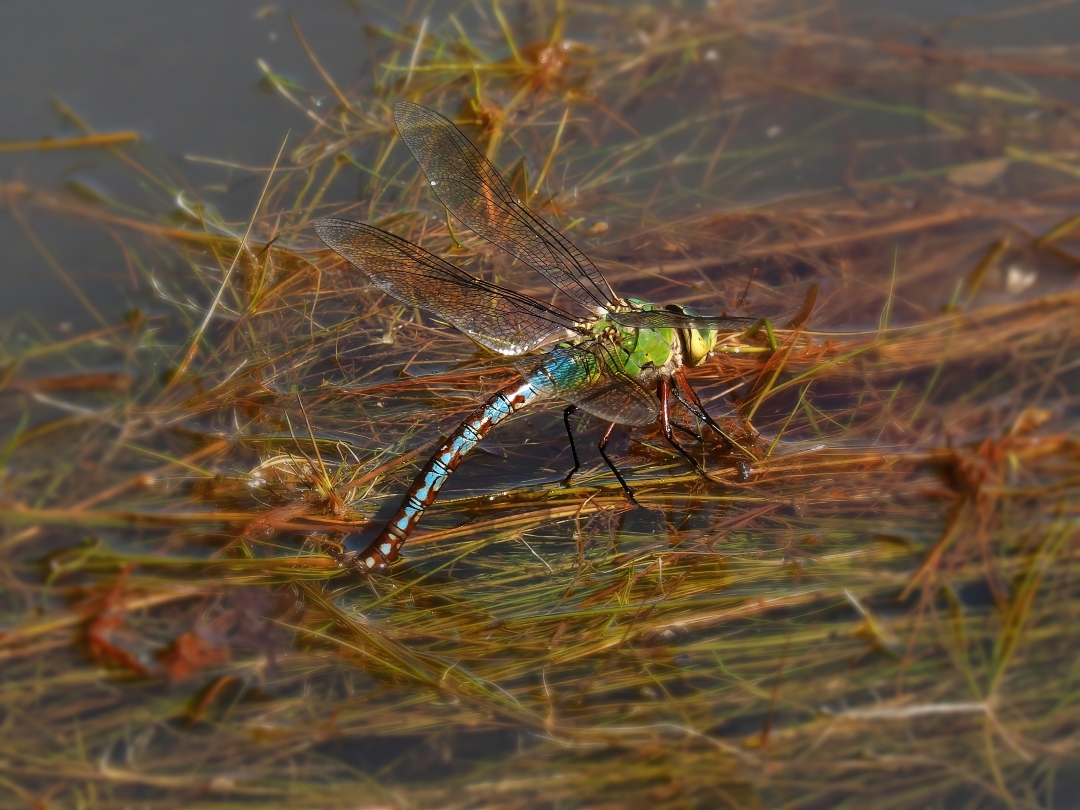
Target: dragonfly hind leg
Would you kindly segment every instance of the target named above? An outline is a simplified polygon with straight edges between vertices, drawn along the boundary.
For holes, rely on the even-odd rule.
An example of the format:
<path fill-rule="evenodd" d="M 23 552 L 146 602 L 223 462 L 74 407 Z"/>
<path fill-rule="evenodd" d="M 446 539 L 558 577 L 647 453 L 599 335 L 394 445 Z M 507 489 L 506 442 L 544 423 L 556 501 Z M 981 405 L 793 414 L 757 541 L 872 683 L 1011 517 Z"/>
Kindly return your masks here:
<path fill-rule="evenodd" d="M 563 411 L 563 419 L 567 434 L 574 462 L 573 468 L 567 473 L 562 482 L 563 487 L 569 486 L 573 476 L 580 468 L 580 463 L 576 448 L 572 429 L 570 423 L 570 417 L 577 409 L 577 405 L 571 404 Z"/>
<path fill-rule="evenodd" d="M 611 423 L 598 445 L 598 449 L 605 462 L 617 478 L 628 500 L 635 505 L 639 505 L 635 498 L 631 489 L 606 452 L 606 447 L 615 427 L 615 423 Z M 576 451 L 576 445 L 570 423 L 570 416 L 577 411 L 577 406 L 572 404 L 564 410 L 563 417 L 575 465 L 563 480 L 562 485 L 569 486 L 572 477 L 580 468 L 580 461 Z"/>
<path fill-rule="evenodd" d="M 606 447 L 609 440 L 616 425 L 615 423 L 611 423 L 602 438 L 598 444 L 598 449 L 603 459 L 614 474 L 619 482 L 628 500 L 636 506 L 641 506 L 635 498 L 633 492 L 606 452 Z"/>

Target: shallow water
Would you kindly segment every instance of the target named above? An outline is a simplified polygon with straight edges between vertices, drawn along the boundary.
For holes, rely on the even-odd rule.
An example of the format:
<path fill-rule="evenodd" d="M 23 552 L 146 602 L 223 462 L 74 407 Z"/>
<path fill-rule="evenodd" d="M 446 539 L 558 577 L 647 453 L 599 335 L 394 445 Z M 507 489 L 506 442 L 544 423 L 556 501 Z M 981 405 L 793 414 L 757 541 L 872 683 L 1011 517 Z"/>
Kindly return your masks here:
<path fill-rule="evenodd" d="M 468 241 L 459 249 L 384 118 L 355 115 L 330 134 L 311 134 L 313 118 L 341 112 L 287 24 L 291 10 L 316 56 L 363 112 L 373 111 L 373 75 L 399 82 L 417 34 L 396 15 L 460 46 L 449 13 L 480 46 L 503 43 L 492 6 L 168 5 L 116 2 L 0 6 L 0 93 L 14 112 L 0 123 L 0 142 L 75 133 L 47 104 L 52 91 L 101 131 L 138 130 L 139 146 L 66 152 L 0 152 L 0 182 L 29 190 L 0 209 L 5 271 L 2 442 L 4 736 L 0 772 L 21 802 L 96 807 L 250 804 L 258 806 L 770 807 L 1065 806 L 1077 782 L 1074 637 L 1078 612 L 1076 427 L 1080 418 L 1076 235 L 1039 240 L 1077 211 L 1077 4 L 1050 4 L 1038 14 L 1004 3 L 841 4 L 823 9 L 769 2 L 756 7 L 772 27 L 725 21 L 723 4 L 579 9 L 565 34 L 594 48 L 570 63 L 580 86 L 552 77 L 525 93 L 515 69 L 414 76 L 412 90 L 452 115 L 480 80 L 486 99 L 520 107 L 495 160 L 513 180 L 522 154 L 532 184 L 568 107 L 575 114 L 536 204 L 596 260 L 619 292 L 716 311 L 741 305 L 780 327 L 782 364 L 763 366 L 761 354 L 719 354 L 693 376 L 712 412 L 736 425 L 737 394 L 761 436 L 752 481 L 739 484 L 731 455 L 718 441 L 690 442 L 719 482 L 697 481 L 650 429 L 619 431 L 612 447 L 645 507 L 631 511 L 592 448 L 604 425 L 582 424 L 583 470 L 571 489 L 556 485 L 570 465 L 558 406 L 539 407 L 495 431 L 458 471 L 387 578 L 338 576 L 333 542 L 351 543 L 367 517 L 392 508 L 433 444 L 513 372 L 432 318 L 403 311 L 319 254 L 307 220 L 326 213 L 373 219 L 512 287 L 550 297 L 534 276 Z M 188 155 L 265 168 L 291 129 L 285 167 L 308 166 L 325 197 L 309 212 L 303 172 L 275 192 L 254 225 L 255 242 L 281 236 L 275 247 L 242 262 L 181 382 L 168 385 L 235 252 L 235 239 L 189 243 L 166 235 L 242 233 L 266 175 L 187 159 Z M 520 46 L 547 32 L 549 7 L 503 7 Z M 289 88 L 302 110 L 261 83 L 256 58 L 313 91 Z M 176 189 L 225 213 L 205 226 L 177 214 Z M 820 290 L 808 337 L 782 328 L 816 283 Z M 984 44 L 989 68 L 951 58 Z M 965 97 L 965 84 L 1014 97 Z M 62 282 L 57 266 L 76 280 L 85 303 Z M 922 49 L 889 57 L 876 44 Z M 449 46 L 418 61 L 461 57 Z"/>
<path fill-rule="evenodd" d="M 344 86 L 369 74 L 372 60 L 365 25 L 395 27 L 403 20 L 416 24 L 426 17 L 434 30 L 454 14 L 466 25 L 481 26 L 474 8 L 458 2 L 352 5 L 346 2 L 290 3 L 192 1 L 180 4 L 111 0 L 90 4 L 73 0 L 52 0 L 40 3 L 4 3 L 0 9 L 0 141 L 25 141 L 73 134 L 73 128 L 58 115 L 49 98 L 62 100 L 98 131 L 137 131 L 147 151 L 179 166 L 185 179 L 234 217 L 245 218 L 258 195 L 258 184 L 247 177 L 237 184 L 228 173 L 187 159 L 202 157 L 249 166 L 269 166 L 287 133 L 303 131 L 310 123 L 301 112 L 265 88 L 256 60 L 308 87 L 318 85 L 318 75 L 290 27 L 291 14 L 324 68 Z M 1023 5 L 1007 2 L 852 2 L 840 5 L 838 16 L 850 19 L 849 32 L 863 36 L 880 36 L 926 47 L 1003 46 L 1018 48 L 1073 45 L 1069 32 L 1080 29 L 1080 11 L 1074 3 L 1053 4 L 1040 14 L 1009 15 Z M 0 212 L 0 244 L 5 245 L 5 295 L 0 302 L 0 320 L 21 312 L 49 323 L 88 324 L 89 316 L 7 214 Z M 142 302 L 120 271 L 114 244 L 99 232 L 37 219 L 34 225 L 59 263 L 76 278 L 94 279 L 85 291 L 102 310 L 116 315 Z M 0 152 L 0 178 L 58 188 L 75 180 L 110 196 L 124 191 L 113 174 L 101 175 L 108 158 L 94 151 L 61 152 Z M 844 165 L 833 156 L 808 168 L 802 166 L 748 193 L 735 191 L 725 203 L 762 202 L 797 191 L 841 184 Z M 911 119 L 869 116 L 861 120 L 851 138 L 917 136 L 926 130 Z M 798 128 L 822 113 L 821 104 L 799 102 L 804 109 L 781 108 L 761 115 L 758 138 L 779 125 Z M 664 119 L 664 111 L 654 106 L 632 122 L 644 133 Z M 570 18 L 568 35 L 587 44 L 595 37 L 589 26 Z M 933 146 L 919 145 L 910 151 L 915 165 L 938 162 Z M 1071 92 L 1071 80 L 1040 79 L 1047 89 Z M 669 142 L 675 154 L 695 137 L 690 132 Z M 921 101 L 919 86 L 902 93 L 913 103 Z M 686 107 L 675 102 L 671 116 Z M 212 193 L 223 184 L 228 193 Z"/>

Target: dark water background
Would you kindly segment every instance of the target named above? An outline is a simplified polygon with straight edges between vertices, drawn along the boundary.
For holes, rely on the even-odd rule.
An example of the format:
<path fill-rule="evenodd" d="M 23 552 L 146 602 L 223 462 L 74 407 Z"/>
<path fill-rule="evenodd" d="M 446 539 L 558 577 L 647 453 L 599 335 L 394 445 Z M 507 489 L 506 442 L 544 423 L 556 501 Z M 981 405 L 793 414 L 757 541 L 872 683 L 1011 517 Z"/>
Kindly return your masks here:
<path fill-rule="evenodd" d="M 185 156 L 209 157 L 253 166 L 271 163 L 288 131 L 304 133 L 310 124 L 301 113 L 263 85 L 256 59 L 265 59 L 274 70 L 314 87 L 321 83 L 291 29 L 288 14 L 293 14 L 326 68 L 347 86 L 357 79 L 367 52 L 366 23 L 396 25 L 389 16 L 358 10 L 344 2 L 268 4 L 251 0 L 198 0 L 177 4 L 114 0 L 91 3 L 51 0 L 44 2 L 2 2 L 0 10 L 0 142 L 79 134 L 61 120 L 49 98 L 58 97 L 100 132 L 135 130 L 143 137 L 143 146 L 177 167 L 193 185 L 220 181 L 223 170 L 186 161 Z M 23 312 L 53 324 L 65 321 L 84 326 L 87 316 L 75 297 L 62 287 L 10 216 L 0 213 L 0 240 L 6 294 L 0 298 L 0 320 Z M 104 308 L 106 317 L 129 307 L 114 243 L 97 227 L 73 227 L 46 215 L 32 218 L 35 229 L 68 272 L 92 281 L 85 290 Z M 115 160 L 104 150 L 66 150 L 62 152 L 0 152 L 0 178 L 56 189 L 74 179 L 100 188 L 99 168 Z M 238 209 L 259 193 L 255 182 L 249 192 L 238 188 L 235 202 Z"/>
<path fill-rule="evenodd" d="M 227 171 L 185 159 L 196 155 L 249 165 L 269 165 L 290 129 L 296 139 L 310 128 L 308 118 L 265 85 L 255 60 L 264 59 L 274 71 L 310 88 L 324 86 L 291 29 L 291 14 L 324 67 L 343 88 L 370 86 L 373 68 L 365 26 L 374 25 L 396 30 L 427 17 L 435 29 L 453 13 L 467 27 L 478 11 L 471 3 L 354 4 L 340 0 L 266 3 L 253 0 L 194 0 L 184 3 L 148 3 L 137 0 L 43 0 L 5 0 L 0 6 L 0 143 L 79 134 L 59 116 L 50 99 L 61 99 L 100 132 L 135 130 L 143 137 L 140 147 L 173 164 L 202 196 L 210 184 L 229 183 Z M 986 23 L 984 15 L 1021 6 L 1016 3 L 955 0 L 951 2 L 851 2 L 839 4 L 854 33 L 931 46 L 996 45 L 1048 45 L 1068 41 L 1080 27 L 1080 6 L 1065 2 L 1044 12 Z M 7 211 L 0 211 L 0 260 L 5 290 L 0 299 L 0 322 L 20 314 L 22 321 L 89 327 L 89 316 L 73 294 L 67 290 Z M 117 245 L 98 227 L 82 227 L 46 214 L 30 217 L 32 227 L 66 271 L 83 283 L 84 290 L 108 318 L 143 303 L 132 297 Z M 37 187 L 59 189 L 72 180 L 112 195 L 118 192 L 97 171 L 114 160 L 105 150 L 65 150 L 57 152 L 0 152 L 0 182 L 18 180 Z M 258 193 L 258 184 L 248 176 L 215 202 L 234 218 L 245 219 Z M 576 28 L 571 12 L 568 35 L 587 43 L 590 31 Z M 981 14 L 984 21 L 972 26 L 968 14 Z M 505 9 L 513 22 L 514 6 Z"/>

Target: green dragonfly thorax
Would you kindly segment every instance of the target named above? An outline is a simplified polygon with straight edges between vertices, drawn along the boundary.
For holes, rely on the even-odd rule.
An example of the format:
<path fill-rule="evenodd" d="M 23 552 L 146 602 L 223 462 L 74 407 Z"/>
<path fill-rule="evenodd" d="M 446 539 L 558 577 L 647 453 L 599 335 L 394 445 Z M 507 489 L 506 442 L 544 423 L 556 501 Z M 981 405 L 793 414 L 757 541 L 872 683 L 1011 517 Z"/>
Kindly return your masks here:
<path fill-rule="evenodd" d="M 697 366 L 705 360 L 717 342 L 717 331 L 705 329 L 646 328 L 624 327 L 605 318 L 601 318 L 592 325 L 592 331 L 598 337 L 605 335 L 612 341 L 622 367 L 618 370 L 634 378 L 651 377 L 658 373 L 671 373 L 682 365 Z M 628 299 L 627 303 L 639 311 L 672 311 L 694 316 L 700 314 L 689 307 L 677 305 L 663 307 L 636 299 Z"/>

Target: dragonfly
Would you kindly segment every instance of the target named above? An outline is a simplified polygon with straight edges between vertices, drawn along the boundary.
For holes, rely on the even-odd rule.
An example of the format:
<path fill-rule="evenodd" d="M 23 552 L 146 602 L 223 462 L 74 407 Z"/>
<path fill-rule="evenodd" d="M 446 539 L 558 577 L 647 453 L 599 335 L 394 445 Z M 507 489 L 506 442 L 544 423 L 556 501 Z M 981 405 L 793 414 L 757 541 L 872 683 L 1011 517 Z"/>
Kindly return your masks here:
<path fill-rule="evenodd" d="M 684 369 L 702 364 L 721 340 L 752 331 L 760 321 L 743 317 L 711 317 L 679 304 L 663 306 L 617 296 L 595 265 L 563 234 L 521 201 L 493 165 L 455 124 L 432 109 L 403 100 L 393 107 L 397 130 L 426 177 L 433 193 L 451 214 L 472 231 L 530 267 L 589 314 L 580 317 L 557 306 L 483 280 L 408 241 L 375 226 L 336 218 L 319 219 L 312 224 L 319 239 L 363 274 L 377 288 L 405 305 L 426 311 L 492 352 L 514 358 L 520 379 L 496 392 L 441 443 L 411 484 L 400 505 L 370 546 L 349 560 L 360 573 L 383 573 L 399 556 L 400 549 L 463 458 L 497 425 L 535 402 L 558 400 L 567 403 L 563 417 L 575 465 L 562 482 L 568 485 L 580 466 L 569 417 L 578 410 L 610 423 L 597 447 L 630 501 L 636 504 L 632 490 L 605 450 L 616 425 L 647 426 L 659 420 L 664 439 L 703 477 L 706 472 L 675 437 L 670 405 L 672 398 L 735 447 L 746 452 L 707 412 L 685 376 Z"/>

